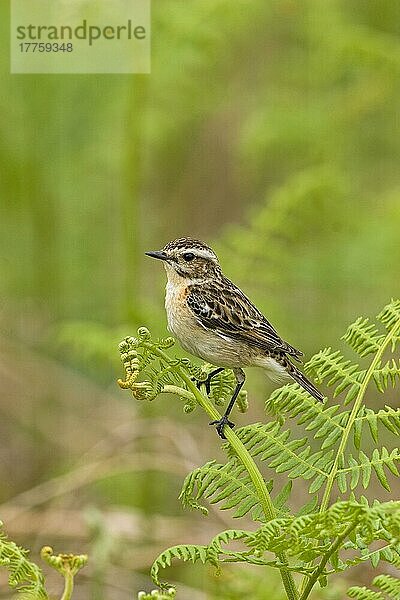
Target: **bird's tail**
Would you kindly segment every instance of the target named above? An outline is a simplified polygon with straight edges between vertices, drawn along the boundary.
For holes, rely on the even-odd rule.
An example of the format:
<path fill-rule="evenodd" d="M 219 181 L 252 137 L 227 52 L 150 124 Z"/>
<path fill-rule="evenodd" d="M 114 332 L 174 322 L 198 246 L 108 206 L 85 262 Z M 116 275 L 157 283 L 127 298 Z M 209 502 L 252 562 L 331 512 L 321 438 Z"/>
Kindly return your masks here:
<path fill-rule="evenodd" d="M 321 402 L 323 402 L 325 397 L 314 385 L 311 381 L 309 381 L 305 375 L 294 365 L 286 358 L 286 369 L 288 373 L 299 385 L 316 399 Z"/>

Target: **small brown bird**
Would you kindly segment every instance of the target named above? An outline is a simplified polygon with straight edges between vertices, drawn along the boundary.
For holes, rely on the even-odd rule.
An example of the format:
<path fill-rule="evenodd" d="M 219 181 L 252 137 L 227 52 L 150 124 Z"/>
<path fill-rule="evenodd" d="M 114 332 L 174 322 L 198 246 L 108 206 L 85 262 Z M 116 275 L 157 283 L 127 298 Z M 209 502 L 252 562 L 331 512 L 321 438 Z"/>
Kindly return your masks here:
<path fill-rule="evenodd" d="M 220 420 L 209 423 L 215 426 L 220 437 L 224 438 L 224 426 L 235 427 L 228 417 L 245 380 L 243 368 L 255 366 L 264 368 L 272 380 L 280 381 L 291 377 L 295 381 L 318 401 L 323 401 L 324 397 L 320 392 L 293 363 L 292 359 L 299 361 L 302 353 L 281 338 L 272 325 L 240 289 L 223 274 L 217 256 L 211 248 L 201 241 L 189 238 L 180 238 L 170 242 L 160 251 L 146 252 L 148 256 L 163 260 L 167 274 L 167 282 L 165 304 L 169 329 L 186 351 L 218 367 L 209 376 L 205 383 L 207 392 L 209 394 L 211 378 L 225 368 L 232 369 L 236 377 L 237 384 L 226 411 Z"/>

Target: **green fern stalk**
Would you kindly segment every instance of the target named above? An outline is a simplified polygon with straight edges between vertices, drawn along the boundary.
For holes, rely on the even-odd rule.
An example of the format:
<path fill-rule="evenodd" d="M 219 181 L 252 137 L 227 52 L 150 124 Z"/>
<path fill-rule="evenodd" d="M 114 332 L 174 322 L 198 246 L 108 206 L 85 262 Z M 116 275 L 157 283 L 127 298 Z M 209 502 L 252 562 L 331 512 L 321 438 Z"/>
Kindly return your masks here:
<path fill-rule="evenodd" d="M 374 473 L 383 488 L 390 491 L 390 476 L 399 477 L 400 449 L 377 445 L 380 433 L 397 437 L 400 431 L 400 410 L 386 405 L 376 410 L 365 404 L 366 391 L 370 383 L 382 394 L 400 381 L 400 363 L 394 356 L 383 362 L 384 352 L 394 352 L 400 341 L 400 301 L 391 301 L 378 316 L 379 325 L 360 317 L 347 330 L 344 339 L 359 356 L 375 355 L 368 369 L 362 369 L 338 351 L 327 348 L 314 355 L 305 368 L 319 382 L 334 387 L 333 397 L 343 394 L 341 403 L 320 405 L 296 384 L 289 384 L 275 390 L 266 402 L 266 409 L 275 419 L 266 423 L 257 423 L 226 431 L 227 442 L 223 445 L 229 456 L 224 464 L 210 460 L 190 473 L 184 481 L 180 497 L 184 506 L 208 513 L 201 500 L 233 511 L 233 518 L 251 517 L 258 525 L 257 530 L 230 529 L 217 534 L 208 545 L 183 544 L 166 549 L 156 558 L 151 569 L 152 580 L 164 591 L 166 585 L 160 581 L 160 571 L 171 565 L 174 559 L 212 565 L 218 571 L 223 563 L 232 562 L 272 567 L 279 570 L 289 600 L 307 600 L 317 583 L 323 587 L 331 575 L 368 560 L 375 568 L 381 560 L 400 567 L 400 502 L 381 502 L 377 499 L 370 505 L 364 496 L 356 497 L 357 487 L 367 488 Z M 141 327 L 136 338 L 126 338 L 120 345 L 121 358 L 125 368 L 125 381 L 118 381 L 122 388 L 131 390 L 136 399 L 152 400 L 162 393 L 170 392 L 184 399 L 184 412 L 191 412 L 199 404 L 213 421 L 221 416 L 213 404 L 221 405 L 232 393 L 232 378 L 230 372 L 223 372 L 217 381 L 212 381 L 210 395 L 205 397 L 192 380 L 205 381 L 211 365 L 195 366 L 187 359 L 172 358 L 165 350 L 173 344 L 172 338 L 153 341 L 147 329 Z M 292 485 L 298 478 L 307 481 L 311 498 L 295 515 L 291 514 L 288 506 Z M 255 461 L 279 474 L 286 473 L 288 481 L 277 494 L 274 489 L 274 481 L 264 479 Z M 390 597 L 396 597 L 400 579 L 383 575 L 373 583 Z M 382 598 L 382 593 L 355 587 L 350 593 L 361 600 Z M 374 445 L 363 446 L 363 432 L 368 429 Z M 293 573 L 302 576 L 301 590 L 296 589 Z M 332 491 L 335 484 L 341 497 L 332 503 Z M 298 427 L 305 429 L 306 435 L 296 440 Z M 356 452 L 346 449 L 351 435 Z M 244 393 L 240 409 L 246 409 L 247 399 Z M 297 427 L 292 427 L 288 419 L 295 420 Z M 317 496 L 322 490 L 322 502 Z"/>
<path fill-rule="evenodd" d="M 325 511 L 328 506 L 332 490 L 341 461 L 356 419 L 364 398 L 368 386 L 378 365 L 385 351 L 397 336 L 400 332 L 400 319 L 389 332 L 379 347 L 369 368 L 362 382 L 351 412 L 348 422 L 342 436 L 335 460 L 327 479 L 325 489 L 320 507 L 320 512 Z"/>
<path fill-rule="evenodd" d="M 41 549 L 41 556 L 43 560 L 62 575 L 64 579 L 64 589 L 61 600 L 71 600 L 74 587 L 74 577 L 82 568 L 86 566 L 88 559 L 87 555 L 60 554 L 54 555 L 52 547 L 46 546 Z"/>
<path fill-rule="evenodd" d="M 325 554 L 312 576 L 306 578 L 306 583 L 300 597 L 300 600 L 306 600 L 311 592 L 314 586 L 322 575 L 327 564 L 332 555 L 340 549 L 343 543 L 349 536 L 356 526 L 356 522 L 353 522 L 344 530 L 342 534 L 338 536 L 335 542 L 331 547 L 329 551 Z"/>
<path fill-rule="evenodd" d="M 234 431 L 230 428 L 225 428 L 224 432 L 227 440 L 248 473 L 256 491 L 267 522 L 276 518 L 276 512 L 264 480 L 252 457 Z M 176 372 L 184 382 L 199 404 L 205 411 L 212 420 L 219 420 L 221 415 L 209 400 L 209 399 L 202 394 L 189 376 L 181 367 L 177 366 Z M 284 586 L 289 600 L 298 600 L 299 596 L 293 577 L 286 567 L 288 563 L 285 553 L 281 553 L 278 557 L 283 566 L 280 569 L 282 580 Z M 166 362 L 170 362 L 170 357 L 162 350 L 151 344 L 144 342 L 143 346 L 157 355 Z M 165 388 L 164 391 L 172 391 L 172 389 Z M 183 390 L 179 390 L 180 395 Z"/>
<path fill-rule="evenodd" d="M 333 486 L 336 480 L 340 465 L 343 460 L 345 450 L 350 436 L 353 430 L 358 415 L 363 402 L 366 391 L 370 383 L 386 349 L 391 345 L 393 349 L 394 342 L 398 337 L 400 333 L 400 318 L 396 321 L 385 337 L 375 335 L 379 332 L 371 325 L 367 326 L 368 320 L 359 318 L 349 329 L 358 331 L 358 327 L 361 323 L 364 326 L 364 330 L 373 335 L 372 342 L 368 346 L 368 336 L 362 346 L 358 344 L 361 356 L 368 354 L 371 350 L 371 346 L 375 353 L 374 357 L 370 365 L 363 378 L 346 426 L 343 431 L 337 453 L 326 481 L 324 493 L 320 505 L 319 512 L 324 512 L 328 508 Z M 305 576 L 302 581 L 300 589 L 300 600 L 307 598 L 306 591 L 312 590 L 311 580 Z"/>

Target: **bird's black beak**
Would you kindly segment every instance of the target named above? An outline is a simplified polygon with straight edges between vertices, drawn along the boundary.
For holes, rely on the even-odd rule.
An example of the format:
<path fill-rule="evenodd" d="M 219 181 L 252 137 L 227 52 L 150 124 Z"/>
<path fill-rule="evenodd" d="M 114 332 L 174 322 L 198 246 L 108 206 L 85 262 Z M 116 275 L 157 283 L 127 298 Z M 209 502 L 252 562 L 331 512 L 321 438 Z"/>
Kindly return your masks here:
<path fill-rule="evenodd" d="M 168 260 L 168 258 L 167 254 L 163 251 L 148 251 L 150 252 L 145 252 L 146 255 L 154 258 L 166 261 Z"/>

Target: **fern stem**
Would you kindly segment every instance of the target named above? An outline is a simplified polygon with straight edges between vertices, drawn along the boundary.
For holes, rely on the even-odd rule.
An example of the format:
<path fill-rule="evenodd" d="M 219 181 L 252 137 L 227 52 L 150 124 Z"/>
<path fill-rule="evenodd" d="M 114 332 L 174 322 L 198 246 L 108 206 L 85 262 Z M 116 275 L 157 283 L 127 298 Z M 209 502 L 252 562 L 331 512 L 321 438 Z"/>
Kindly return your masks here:
<path fill-rule="evenodd" d="M 163 392 L 181 396 L 190 400 L 194 400 L 195 398 L 193 393 L 186 390 L 178 386 L 172 385 L 165 385 L 163 388 Z"/>
<path fill-rule="evenodd" d="M 66 571 L 64 574 L 65 580 L 65 585 L 63 594 L 61 598 L 61 600 L 71 600 L 73 591 L 74 583 L 74 579 L 73 575 L 70 571 Z"/>
<path fill-rule="evenodd" d="M 317 568 L 315 570 L 314 574 L 310 576 L 308 581 L 304 588 L 303 592 L 301 593 L 300 600 L 306 600 L 311 592 L 312 589 L 316 583 L 323 572 L 327 563 L 330 558 L 341 546 L 343 542 L 357 525 L 357 520 L 348 526 L 340 536 L 338 536 L 336 540 L 327 553 L 323 557 Z"/>
<path fill-rule="evenodd" d="M 251 456 L 243 444 L 234 431 L 230 428 L 226 427 L 224 431 L 226 438 L 243 464 L 249 475 L 254 486 L 265 516 L 267 521 L 273 520 L 276 516 L 276 512 L 264 480 L 259 470 Z M 186 384 L 198 403 L 202 407 L 212 420 L 219 420 L 221 415 L 207 397 L 203 396 L 187 373 L 181 367 L 177 367 L 177 371 L 179 375 Z M 288 600 L 299 600 L 299 595 L 292 574 L 285 566 L 288 562 L 285 554 L 281 553 L 277 556 L 283 566 L 280 569 L 281 576 Z M 153 345 L 146 342 L 143 345 L 148 347 L 153 352 L 157 354 L 167 362 L 171 361 L 169 356 L 160 349 Z"/>
<path fill-rule="evenodd" d="M 375 370 L 381 359 L 383 354 L 387 347 L 400 330 L 400 320 L 387 335 L 383 341 L 370 366 L 366 373 L 355 401 L 347 424 L 345 429 L 333 464 L 327 480 L 325 489 L 320 508 L 320 512 L 324 512 L 327 508 L 329 503 L 330 497 L 337 473 L 340 461 L 343 455 L 355 421 L 363 400 L 366 391 Z"/>
<path fill-rule="evenodd" d="M 400 320 L 386 336 L 370 365 L 361 384 L 359 391 L 356 398 L 348 421 L 343 433 L 336 456 L 327 480 L 319 511 L 321 513 L 327 510 L 332 490 L 336 477 L 340 462 L 346 448 L 349 437 L 361 406 L 368 386 L 375 370 L 381 359 L 383 354 L 388 346 L 397 335 L 400 330 Z M 305 598 L 304 594 L 309 585 L 306 575 L 302 581 L 300 589 L 301 599 Z"/>

